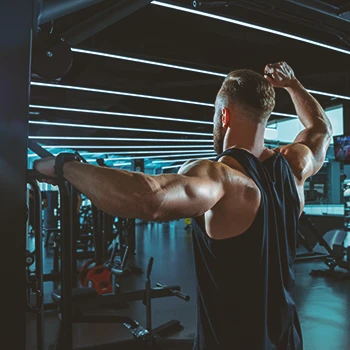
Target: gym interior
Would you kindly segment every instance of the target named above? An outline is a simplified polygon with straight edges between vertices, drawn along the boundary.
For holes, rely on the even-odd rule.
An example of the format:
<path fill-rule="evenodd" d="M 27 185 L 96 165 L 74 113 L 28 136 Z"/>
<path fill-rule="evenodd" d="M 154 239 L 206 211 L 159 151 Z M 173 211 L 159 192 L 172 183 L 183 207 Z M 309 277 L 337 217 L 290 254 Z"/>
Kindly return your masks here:
<path fill-rule="evenodd" d="M 6 301 L 11 307 L 6 320 L 4 349 L 49 350 L 102 349 L 192 349 L 196 328 L 196 283 L 192 247 L 192 218 L 168 222 L 153 222 L 112 216 L 100 210 L 85 196 L 68 183 L 50 184 L 41 181 L 32 169 L 35 160 L 65 152 L 78 153 L 84 161 L 95 165 L 151 174 L 176 173 L 184 162 L 190 159 L 215 159 L 212 131 L 215 96 L 225 76 L 234 69 L 249 68 L 262 74 L 266 64 L 284 60 L 290 65 L 301 82 L 323 107 L 333 126 L 333 138 L 321 170 L 305 183 L 305 207 L 300 219 L 295 267 L 296 301 L 302 327 L 305 350 L 350 350 L 350 155 L 347 150 L 350 144 L 350 8 L 346 0 L 237 1 L 57 0 L 13 0 L 0 3 L 2 66 L 0 129 L 2 221 L 4 243 L 10 254 L 11 268 L 6 273 Z M 265 145 L 272 149 L 291 143 L 302 128 L 288 93 L 276 88 L 276 106 L 269 120 L 265 134 Z M 10 266 L 7 257 L 2 266 Z M 234 276 L 226 276 L 234 282 Z"/>

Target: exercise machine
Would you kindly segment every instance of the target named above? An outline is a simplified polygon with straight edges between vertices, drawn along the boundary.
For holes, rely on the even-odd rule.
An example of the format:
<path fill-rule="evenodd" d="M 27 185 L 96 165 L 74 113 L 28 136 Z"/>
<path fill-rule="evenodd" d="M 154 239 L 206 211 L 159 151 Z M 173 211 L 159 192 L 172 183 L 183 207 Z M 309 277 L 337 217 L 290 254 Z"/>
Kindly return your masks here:
<path fill-rule="evenodd" d="M 140 290 L 123 292 L 121 288 L 121 279 L 125 272 L 126 254 L 118 267 L 113 263 L 111 269 L 113 277 L 113 292 L 99 296 L 95 288 L 73 288 L 72 277 L 72 236 L 70 232 L 70 207 L 69 203 L 70 197 L 68 187 L 65 182 L 58 182 L 61 200 L 62 242 L 61 250 L 62 270 L 62 288 L 52 292 L 52 299 L 59 305 L 60 319 L 60 329 L 57 342 L 52 348 L 56 350 L 73 350 L 73 323 L 121 323 L 129 329 L 134 337 L 132 340 L 110 345 L 110 348 L 127 349 L 192 349 L 193 340 L 177 340 L 158 339 L 157 334 L 172 330 L 181 330 L 180 322 L 174 320 L 156 329 L 152 329 L 151 318 L 151 299 L 176 296 L 186 301 L 190 300 L 189 296 L 182 294 L 180 286 L 168 286 L 158 283 L 156 287 L 152 288 L 150 279 L 153 262 L 151 257 L 148 267 L 145 288 Z M 142 327 L 138 322 L 128 317 L 123 316 L 91 315 L 91 311 L 105 307 L 109 309 L 113 306 L 142 299 L 146 307 L 146 328 Z M 90 349 L 108 349 L 107 345 Z"/>
<path fill-rule="evenodd" d="M 330 269 L 326 270 L 312 270 L 310 274 L 313 276 L 317 276 L 332 277 L 340 279 L 350 279 L 350 247 L 344 248 L 344 241 L 347 236 L 347 232 L 343 230 L 332 230 L 323 235 L 320 233 L 312 219 L 303 212 L 300 218 L 301 222 L 308 227 L 317 240 L 317 243 L 314 249 L 315 251 L 319 252 L 323 250 L 320 257 L 324 259 L 324 263 Z M 335 269 L 338 267 L 347 271 L 346 274 Z"/>

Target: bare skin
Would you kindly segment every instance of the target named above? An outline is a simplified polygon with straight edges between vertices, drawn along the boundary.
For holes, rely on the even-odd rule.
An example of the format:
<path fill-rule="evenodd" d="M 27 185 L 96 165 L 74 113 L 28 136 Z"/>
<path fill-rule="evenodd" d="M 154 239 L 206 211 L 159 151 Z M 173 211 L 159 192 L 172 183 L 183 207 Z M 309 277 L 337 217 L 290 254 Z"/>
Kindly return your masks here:
<path fill-rule="evenodd" d="M 106 212 L 115 216 L 137 218 L 152 221 L 165 221 L 188 217 L 198 217 L 207 234 L 214 239 L 223 239 L 233 237 L 243 233 L 252 223 L 259 208 L 261 194 L 254 182 L 245 173 L 241 166 L 231 157 L 222 157 L 219 162 L 193 160 L 183 165 L 178 174 L 166 174 L 154 176 L 101 167 L 75 162 L 66 163 L 64 167 L 64 177 L 91 200 L 95 205 Z M 248 122 L 242 116 L 243 110 L 238 106 L 224 106 L 218 111 L 220 128 L 217 134 L 221 140 L 223 150 L 234 147 L 245 149 L 261 161 L 273 156 L 275 152 L 279 152 L 287 159 L 293 171 L 302 207 L 304 203 L 303 190 L 305 180 L 319 171 L 324 161 L 332 134 L 331 124 L 319 103 L 306 91 L 295 77 L 293 70 L 284 62 L 265 66 L 265 73 L 271 74 L 273 78 L 265 76 L 275 88 L 284 88 L 289 92 L 299 117 L 305 128 L 296 138 L 293 143 L 273 151 L 264 146 L 265 125 Z M 54 159 L 48 158 L 35 163 L 35 169 L 46 176 L 53 176 Z"/>

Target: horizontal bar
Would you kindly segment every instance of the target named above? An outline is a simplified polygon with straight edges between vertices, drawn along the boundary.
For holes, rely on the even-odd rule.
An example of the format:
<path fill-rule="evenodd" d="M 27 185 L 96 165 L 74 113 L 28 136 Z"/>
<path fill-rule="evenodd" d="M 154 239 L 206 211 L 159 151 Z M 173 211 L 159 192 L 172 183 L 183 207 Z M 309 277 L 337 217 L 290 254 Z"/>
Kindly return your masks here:
<path fill-rule="evenodd" d="M 126 152 L 97 152 L 82 154 L 83 155 L 99 155 L 97 154 L 106 155 L 112 155 L 129 154 L 133 154 L 131 155 L 138 154 L 146 154 L 144 155 L 153 154 L 159 154 L 160 156 L 163 154 L 167 154 L 171 151 L 130 151 Z M 190 152 L 205 153 L 209 153 L 214 151 L 214 149 L 209 149 L 207 150 L 186 150 L 176 151 L 172 150 L 171 152 L 172 154 L 176 153 L 183 154 Z"/>
<path fill-rule="evenodd" d="M 29 124 L 36 125 L 43 125 L 63 127 L 86 128 L 92 129 L 113 130 L 123 131 L 142 132 L 160 133 L 165 134 L 182 134 L 186 135 L 205 136 L 212 136 L 212 133 L 201 133 L 195 132 L 177 131 L 167 130 L 151 129 L 135 128 L 121 127 L 109 126 L 95 125 L 83 124 L 65 123 L 57 122 L 35 121 L 29 121 Z"/>
<path fill-rule="evenodd" d="M 81 91 L 99 93 L 109 94 L 140 98 L 159 100 L 170 102 L 182 103 L 186 104 L 190 104 L 209 107 L 214 107 L 214 104 L 194 101 L 185 100 L 179 99 L 169 98 L 157 96 L 140 94 L 130 93 L 100 89 L 81 87 L 78 86 L 64 85 L 36 82 L 31 82 L 31 86 L 36 86 L 56 88 Z"/>
<path fill-rule="evenodd" d="M 76 48 L 72 48 L 72 51 L 77 53 L 93 55 L 116 59 L 129 61 L 139 63 L 152 65 L 181 70 L 197 73 L 205 74 L 210 75 L 222 77 L 226 77 L 227 74 L 210 71 L 192 68 L 183 66 L 170 64 L 154 61 L 142 59 L 126 56 L 112 54 L 94 51 Z"/>
<path fill-rule="evenodd" d="M 104 158 L 105 163 L 106 162 L 108 161 L 125 160 L 142 159 L 165 158 L 170 158 L 186 156 L 201 156 L 212 155 L 213 153 L 213 151 L 209 152 L 211 153 L 206 154 L 200 153 L 180 154 L 172 155 L 174 154 L 166 155 L 146 156 L 127 157 L 109 158 Z M 86 161 L 91 162 L 93 162 L 97 160 L 98 159 L 89 159 Z"/>
<path fill-rule="evenodd" d="M 152 164 L 157 164 L 168 163 L 183 162 L 188 161 L 193 159 L 180 159 L 178 160 L 166 160 L 152 161 Z M 215 156 L 213 157 L 197 158 L 198 159 L 213 159 L 217 157 Z M 212 155 L 211 153 L 210 155 Z"/>
<path fill-rule="evenodd" d="M 97 114 L 115 116 L 121 116 L 137 118 L 152 119 L 164 121 L 165 120 L 176 122 L 182 122 L 200 124 L 206 124 L 213 125 L 213 122 L 205 121 L 199 121 L 187 119 L 175 118 L 159 116 L 154 116 L 138 114 L 134 114 L 119 112 L 114 112 L 95 110 L 83 109 L 63 107 L 54 106 L 34 105 L 30 105 L 30 108 L 41 109 L 72 112 L 91 114 Z"/>
<path fill-rule="evenodd" d="M 179 168 L 183 165 L 182 164 L 180 165 L 175 165 L 162 167 L 162 169 L 168 169 L 175 168 Z"/>
<path fill-rule="evenodd" d="M 123 138 L 101 137 L 82 137 L 60 136 L 29 136 L 29 139 L 40 140 L 75 140 L 80 141 L 84 140 L 105 141 L 115 141 L 138 142 L 184 142 L 203 143 L 201 142 L 208 143 L 213 143 L 213 140 L 205 139 L 158 139 L 136 138 Z"/>
<path fill-rule="evenodd" d="M 173 145 L 167 146 L 157 145 L 149 146 L 145 145 L 135 146 L 114 146 L 102 145 L 104 146 L 98 145 L 97 146 L 91 145 L 51 145 L 49 146 L 43 146 L 43 148 L 52 149 L 56 148 L 69 149 L 87 149 L 91 148 L 98 149 L 103 149 L 107 148 L 112 149 L 155 149 L 153 148 L 160 149 L 172 149 L 177 148 L 175 149 L 186 148 L 184 149 L 193 148 L 205 148 L 210 146 L 204 145 Z"/>

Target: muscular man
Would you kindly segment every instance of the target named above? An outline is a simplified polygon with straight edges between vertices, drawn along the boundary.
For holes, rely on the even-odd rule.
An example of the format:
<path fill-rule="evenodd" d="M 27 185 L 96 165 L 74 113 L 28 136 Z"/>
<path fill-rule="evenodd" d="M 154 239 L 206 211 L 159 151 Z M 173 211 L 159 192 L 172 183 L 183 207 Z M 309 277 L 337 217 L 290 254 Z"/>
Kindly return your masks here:
<path fill-rule="evenodd" d="M 95 166 L 77 162 L 66 162 L 63 167 L 63 176 L 101 209 L 112 215 L 154 221 L 165 221 L 182 218 L 192 217 L 194 229 L 193 239 L 194 255 L 196 265 L 198 317 L 195 350 L 239 349 L 260 350 L 299 350 L 303 347 L 300 325 L 294 301 L 294 279 L 293 264 L 296 252 L 296 236 L 299 216 L 304 206 L 303 186 L 306 179 L 319 171 L 323 163 L 332 136 L 332 127 L 321 106 L 304 88 L 296 78 L 292 69 L 284 62 L 266 65 L 264 76 L 249 70 L 237 70 L 230 73 L 224 81 L 216 97 L 214 121 L 214 144 L 218 156 L 215 161 L 203 160 L 193 160 L 183 165 L 178 174 L 166 174 L 155 176 Z M 266 124 L 275 104 L 275 93 L 273 87 L 286 89 L 291 97 L 301 122 L 305 127 L 292 144 L 271 151 L 264 146 L 264 135 Z M 54 177 L 54 159 L 45 159 L 35 163 L 36 170 L 48 176 Z"/>

